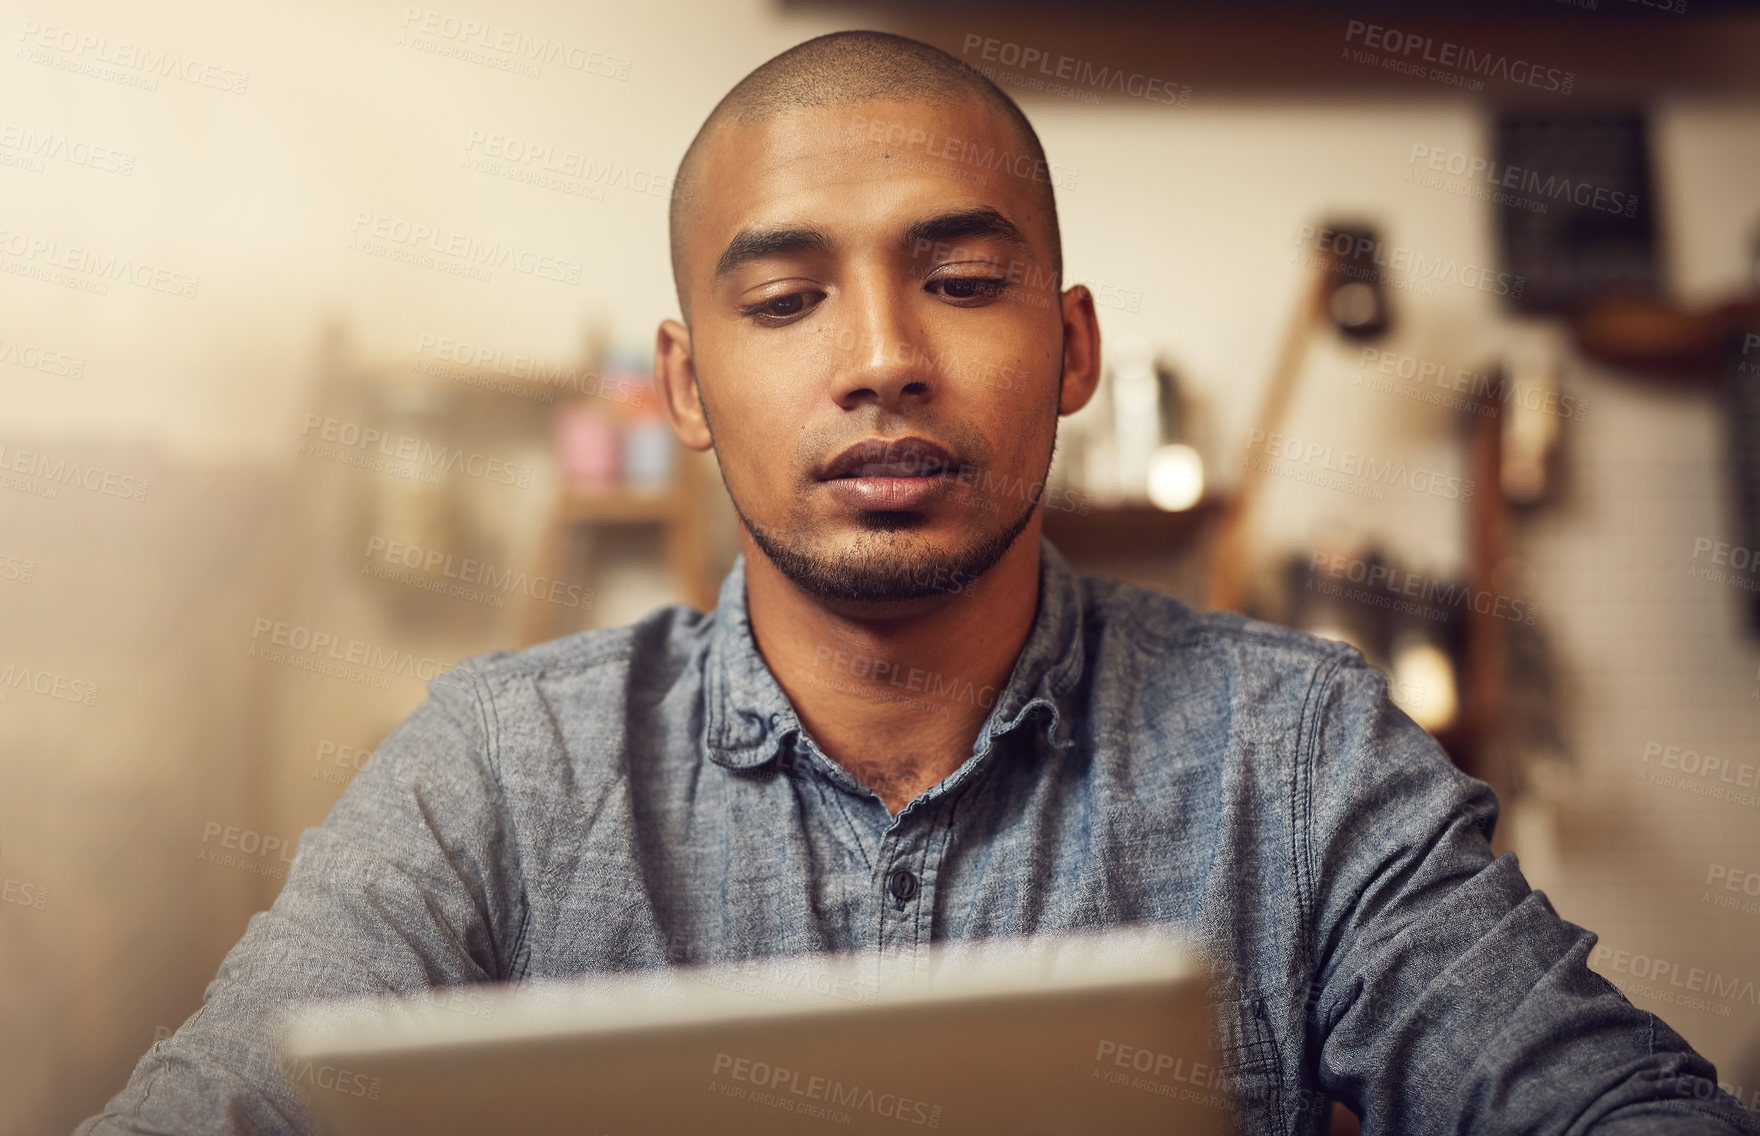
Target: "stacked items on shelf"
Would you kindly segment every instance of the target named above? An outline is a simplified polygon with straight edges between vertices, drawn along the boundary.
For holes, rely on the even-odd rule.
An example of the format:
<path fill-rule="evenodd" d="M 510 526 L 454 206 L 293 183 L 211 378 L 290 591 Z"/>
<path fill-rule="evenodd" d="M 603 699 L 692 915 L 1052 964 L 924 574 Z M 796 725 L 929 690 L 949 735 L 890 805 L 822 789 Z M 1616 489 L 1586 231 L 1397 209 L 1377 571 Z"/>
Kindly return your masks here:
<path fill-rule="evenodd" d="M 673 477 L 674 445 L 645 356 L 632 351 L 615 349 L 606 356 L 594 395 L 575 398 L 557 409 L 556 438 L 560 470 L 566 489 L 577 492 L 602 492 L 620 489 L 659 491 L 669 485 Z"/>

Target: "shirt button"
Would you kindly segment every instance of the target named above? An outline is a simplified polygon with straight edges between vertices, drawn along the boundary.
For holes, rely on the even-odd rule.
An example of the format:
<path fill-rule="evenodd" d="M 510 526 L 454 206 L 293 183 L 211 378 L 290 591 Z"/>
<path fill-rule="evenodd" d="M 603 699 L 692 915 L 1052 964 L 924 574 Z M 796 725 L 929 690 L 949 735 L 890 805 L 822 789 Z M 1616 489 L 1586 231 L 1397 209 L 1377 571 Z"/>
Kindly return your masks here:
<path fill-rule="evenodd" d="M 892 872 L 889 879 L 889 890 L 900 906 L 914 897 L 919 889 L 919 882 L 917 877 L 907 869 L 900 868 Z"/>

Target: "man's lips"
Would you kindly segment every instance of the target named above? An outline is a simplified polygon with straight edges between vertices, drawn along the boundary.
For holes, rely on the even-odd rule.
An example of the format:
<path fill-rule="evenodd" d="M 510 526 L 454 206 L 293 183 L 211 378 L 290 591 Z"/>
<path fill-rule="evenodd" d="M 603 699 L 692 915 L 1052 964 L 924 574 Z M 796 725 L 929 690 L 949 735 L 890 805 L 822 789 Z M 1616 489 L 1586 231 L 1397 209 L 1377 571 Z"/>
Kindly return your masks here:
<path fill-rule="evenodd" d="M 831 480 L 868 477 L 927 477 L 947 472 L 952 468 L 936 462 L 893 461 L 889 462 L 863 463 Z"/>
<path fill-rule="evenodd" d="M 870 512 L 904 511 L 924 508 L 936 497 L 942 494 L 947 478 L 953 472 L 944 470 L 940 474 L 903 476 L 849 476 L 831 479 L 823 483 L 827 492 L 847 506 Z"/>
<path fill-rule="evenodd" d="M 893 439 L 871 438 L 858 442 L 839 453 L 820 473 L 821 481 L 854 478 L 928 478 L 945 473 L 958 471 L 961 467 L 956 458 L 943 447 L 924 438 L 909 436 Z"/>
<path fill-rule="evenodd" d="M 922 508 L 943 489 L 947 477 L 957 475 L 965 468 L 947 449 L 924 438 L 910 436 L 892 439 L 868 438 L 843 450 L 819 474 L 833 496 L 850 506 L 867 511 L 902 511 Z"/>

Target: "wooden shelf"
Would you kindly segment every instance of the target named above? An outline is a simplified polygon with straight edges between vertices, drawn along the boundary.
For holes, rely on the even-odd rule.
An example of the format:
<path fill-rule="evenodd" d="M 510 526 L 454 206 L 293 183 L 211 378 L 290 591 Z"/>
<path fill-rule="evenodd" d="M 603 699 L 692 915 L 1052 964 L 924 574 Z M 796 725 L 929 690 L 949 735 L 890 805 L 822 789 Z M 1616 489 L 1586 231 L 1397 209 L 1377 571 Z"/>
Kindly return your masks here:
<path fill-rule="evenodd" d="M 678 446 L 670 483 L 652 486 L 615 485 L 596 490 L 565 486 L 559 492 L 541 544 L 540 563 L 546 575 L 561 579 L 570 573 L 570 551 L 580 533 L 602 526 L 636 525 L 655 527 L 663 537 L 668 570 L 685 602 L 704 611 L 714 607 L 720 581 L 707 577 L 707 550 L 704 531 L 704 497 L 707 490 L 697 456 Z M 536 644 L 557 634 L 554 605 L 528 602 L 522 621 L 522 645 Z"/>

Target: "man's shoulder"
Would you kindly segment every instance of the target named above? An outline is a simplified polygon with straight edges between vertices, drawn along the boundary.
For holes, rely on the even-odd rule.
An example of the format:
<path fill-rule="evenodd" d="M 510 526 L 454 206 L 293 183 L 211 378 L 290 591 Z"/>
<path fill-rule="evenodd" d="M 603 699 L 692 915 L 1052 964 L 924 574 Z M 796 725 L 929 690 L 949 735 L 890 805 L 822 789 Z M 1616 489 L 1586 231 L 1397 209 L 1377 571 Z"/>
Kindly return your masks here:
<path fill-rule="evenodd" d="M 520 649 L 495 649 L 462 659 L 444 679 L 496 688 L 535 682 L 581 682 L 603 684 L 607 690 L 622 689 L 629 681 L 646 681 L 660 674 L 676 672 L 700 651 L 715 615 L 680 603 L 658 608 L 634 623 L 579 631 Z"/>
<path fill-rule="evenodd" d="M 1247 676 L 1279 674 L 1313 675 L 1344 665 L 1362 665 L 1361 652 L 1347 643 L 1226 611 L 1199 610 L 1164 592 L 1099 575 L 1079 576 L 1090 640 L 1098 643 L 1117 642 L 1183 667 L 1220 668 Z"/>

